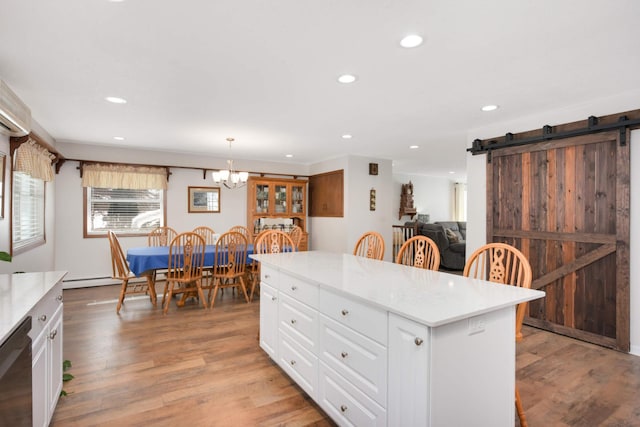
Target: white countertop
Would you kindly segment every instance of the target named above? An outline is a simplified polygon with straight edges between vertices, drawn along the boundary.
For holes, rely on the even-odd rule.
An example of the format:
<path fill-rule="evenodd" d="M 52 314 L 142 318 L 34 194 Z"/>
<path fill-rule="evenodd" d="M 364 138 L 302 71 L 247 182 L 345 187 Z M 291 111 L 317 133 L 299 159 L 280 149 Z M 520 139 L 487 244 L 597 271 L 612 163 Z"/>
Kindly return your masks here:
<path fill-rule="evenodd" d="M 463 319 L 543 297 L 545 293 L 541 291 L 508 286 L 448 273 L 434 271 L 344 254 L 316 251 L 303 252 L 251 255 L 251 257 L 267 265 L 330 290 L 365 301 L 380 308 L 406 317 L 431 327 L 435 327 Z"/>
<path fill-rule="evenodd" d="M 0 274 L 0 343 L 4 342 L 30 311 L 58 282 L 62 280 L 67 273 L 66 271 L 50 271 L 48 272 L 41 272 L 10 274 Z"/>

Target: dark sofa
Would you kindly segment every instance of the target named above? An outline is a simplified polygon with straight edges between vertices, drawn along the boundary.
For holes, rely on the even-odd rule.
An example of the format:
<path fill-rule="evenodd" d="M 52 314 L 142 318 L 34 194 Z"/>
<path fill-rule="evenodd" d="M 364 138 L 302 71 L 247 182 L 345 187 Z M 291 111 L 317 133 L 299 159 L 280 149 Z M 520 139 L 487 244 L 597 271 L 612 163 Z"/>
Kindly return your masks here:
<path fill-rule="evenodd" d="M 408 222 L 404 224 L 407 226 L 416 226 L 416 233 L 424 235 L 432 239 L 439 248 L 441 259 L 440 265 L 446 269 L 453 270 L 463 270 L 466 258 L 466 222 L 462 221 L 440 221 L 432 223 L 425 223 L 419 222 Z"/>

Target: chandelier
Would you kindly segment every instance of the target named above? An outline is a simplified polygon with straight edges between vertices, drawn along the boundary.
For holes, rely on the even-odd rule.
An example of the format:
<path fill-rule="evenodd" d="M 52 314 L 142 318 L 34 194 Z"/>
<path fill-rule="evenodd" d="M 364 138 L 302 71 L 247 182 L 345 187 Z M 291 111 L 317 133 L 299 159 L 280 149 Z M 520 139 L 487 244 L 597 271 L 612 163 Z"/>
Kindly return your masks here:
<path fill-rule="evenodd" d="M 218 184 L 222 184 L 226 187 L 230 189 L 238 188 L 243 186 L 247 183 L 248 177 L 248 172 L 239 172 L 233 169 L 233 160 L 229 159 L 227 162 L 227 169 L 223 169 L 218 171 L 214 171 L 212 174 L 213 181 Z M 230 158 L 231 156 L 231 144 L 234 140 L 234 138 L 226 138 L 229 144 Z"/>

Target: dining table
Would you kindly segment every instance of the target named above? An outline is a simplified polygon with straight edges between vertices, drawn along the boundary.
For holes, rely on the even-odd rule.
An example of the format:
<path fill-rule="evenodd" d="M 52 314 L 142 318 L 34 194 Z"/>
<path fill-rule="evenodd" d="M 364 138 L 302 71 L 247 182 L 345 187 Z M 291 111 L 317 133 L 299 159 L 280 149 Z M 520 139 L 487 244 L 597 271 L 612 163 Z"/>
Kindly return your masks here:
<path fill-rule="evenodd" d="M 169 246 L 145 246 L 143 247 L 134 247 L 127 250 L 127 259 L 131 271 L 138 277 L 144 273 L 150 271 L 167 269 L 169 260 Z M 205 249 L 204 268 L 214 266 L 215 262 L 216 245 L 206 245 Z M 247 244 L 247 266 L 255 261 L 248 257 L 253 253 L 253 244 Z M 222 262 L 226 262 L 226 252 L 222 251 L 217 255 L 222 258 Z"/>

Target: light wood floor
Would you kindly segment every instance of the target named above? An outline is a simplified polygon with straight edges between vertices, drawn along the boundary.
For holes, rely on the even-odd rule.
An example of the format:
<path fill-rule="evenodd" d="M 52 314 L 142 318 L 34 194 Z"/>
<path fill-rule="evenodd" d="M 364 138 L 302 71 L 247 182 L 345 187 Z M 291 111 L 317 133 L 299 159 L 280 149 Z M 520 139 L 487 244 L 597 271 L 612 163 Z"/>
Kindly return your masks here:
<path fill-rule="evenodd" d="M 64 357 L 72 361 L 75 379 L 63 385 L 69 396 L 60 398 L 51 426 L 333 426 L 332 422 L 259 348 L 256 335 L 258 329 L 259 299 L 249 304 L 228 290 L 216 301 L 215 310 L 207 312 L 191 303 L 179 309 L 173 303 L 167 316 L 163 316 L 159 307 L 154 309 L 145 297 L 126 301 L 119 317 L 115 312 L 116 286 L 64 290 Z M 518 384 L 530 426 L 640 426 L 640 358 L 620 353 L 531 328 L 525 328 L 525 339 L 518 345 L 517 372 Z"/>

